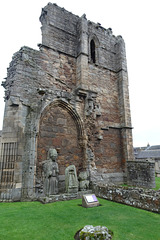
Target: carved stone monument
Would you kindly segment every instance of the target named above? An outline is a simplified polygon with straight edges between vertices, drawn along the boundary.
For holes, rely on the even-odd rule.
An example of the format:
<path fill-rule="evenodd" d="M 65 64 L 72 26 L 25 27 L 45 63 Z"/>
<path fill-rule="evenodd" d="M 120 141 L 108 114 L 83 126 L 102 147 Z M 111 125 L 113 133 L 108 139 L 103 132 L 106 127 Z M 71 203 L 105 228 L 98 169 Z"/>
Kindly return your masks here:
<path fill-rule="evenodd" d="M 85 171 L 84 172 L 80 172 L 78 180 L 79 180 L 79 189 L 80 191 L 84 191 L 88 189 L 89 189 L 89 172 Z"/>
<path fill-rule="evenodd" d="M 48 158 L 43 164 L 43 175 L 44 181 L 43 190 L 44 194 L 48 196 L 50 195 L 57 194 L 58 192 L 58 172 L 59 174 L 58 163 L 57 165 L 56 161 L 58 154 L 55 148 L 50 148 L 48 152 Z"/>
<path fill-rule="evenodd" d="M 68 166 L 65 170 L 65 176 L 66 192 L 69 193 L 77 193 L 78 191 L 78 183 L 76 169 L 74 165 L 72 165 Z"/>

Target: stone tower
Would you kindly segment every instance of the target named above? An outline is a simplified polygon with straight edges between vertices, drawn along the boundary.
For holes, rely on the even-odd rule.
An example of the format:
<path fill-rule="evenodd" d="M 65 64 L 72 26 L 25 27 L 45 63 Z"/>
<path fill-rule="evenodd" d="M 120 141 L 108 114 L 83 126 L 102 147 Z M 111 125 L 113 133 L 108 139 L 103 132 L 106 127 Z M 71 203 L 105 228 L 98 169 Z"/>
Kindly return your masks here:
<path fill-rule="evenodd" d="M 89 172 L 91 183 L 103 181 L 117 183 L 124 182 L 127 175 L 127 162 L 133 160 L 132 132 L 129 101 L 127 68 L 124 39 L 120 36 L 114 37 L 111 28 L 107 29 L 86 19 L 85 15 L 79 17 L 53 4 L 49 3 L 42 11 L 40 18 L 42 34 L 42 44 L 39 44 L 39 51 L 24 46 L 14 54 L 8 70 L 6 81 L 2 83 L 5 89 L 5 109 L 1 143 L 0 174 L 0 189 L 1 197 L 10 198 L 14 200 L 31 199 L 41 193 L 42 185 L 42 162 L 47 159 L 47 152 L 50 147 L 56 147 L 58 154 L 59 178 L 59 188 L 62 193 L 64 189 L 64 177 L 66 166 L 75 165 L 78 174 L 84 170 Z"/>

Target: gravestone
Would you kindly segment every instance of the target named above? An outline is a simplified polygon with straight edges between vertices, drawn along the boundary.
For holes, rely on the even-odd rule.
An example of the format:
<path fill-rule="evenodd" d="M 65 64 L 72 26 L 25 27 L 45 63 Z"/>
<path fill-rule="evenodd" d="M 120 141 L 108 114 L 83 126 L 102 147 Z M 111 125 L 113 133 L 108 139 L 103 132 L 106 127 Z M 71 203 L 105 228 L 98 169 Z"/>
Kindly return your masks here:
<path fill-rule="evenodd" d="M 80 172 L 78 180 L 79 180 L 79 187 L 80 191 L 84 191 L 88 189 L 89 189 L 89 179 L 88 181 L 89 177 L 89 173 L 86 171 L 82 171 L 84 172 Z"/>
<path fill-rule="evenodd" d="M 65 176 L 66 192 L 69 193 L 77 193 L 78 191 L 78 181 L 77 176 L 76 169 L 74 165 L 72 165 L 68 166 L 65 170 Z"/>

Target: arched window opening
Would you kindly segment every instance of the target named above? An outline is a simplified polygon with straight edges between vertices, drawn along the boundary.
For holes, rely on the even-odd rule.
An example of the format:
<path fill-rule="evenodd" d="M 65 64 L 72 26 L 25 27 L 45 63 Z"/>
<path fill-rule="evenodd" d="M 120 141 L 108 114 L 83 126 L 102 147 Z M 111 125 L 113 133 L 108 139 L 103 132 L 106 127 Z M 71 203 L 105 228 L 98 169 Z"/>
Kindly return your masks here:
<path fill-rule="evenodd" d="M 92 39 L 90 43 L 90 50 L 91 56 L 91 60 L 94 64 L 96 62 L 95 51 L 95 43 L 93 39 Z"/>

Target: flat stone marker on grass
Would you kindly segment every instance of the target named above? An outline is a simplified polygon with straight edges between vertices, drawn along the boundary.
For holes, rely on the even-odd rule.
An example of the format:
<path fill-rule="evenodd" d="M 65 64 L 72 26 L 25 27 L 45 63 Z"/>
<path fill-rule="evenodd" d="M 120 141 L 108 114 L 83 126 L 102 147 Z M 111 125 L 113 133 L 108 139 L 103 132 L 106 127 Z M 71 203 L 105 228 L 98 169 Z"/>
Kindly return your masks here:
<path fill-rule="evenodd" d="M 85 194 L 87 195 L 83 195 L 82 198 L 82 207 L 88 208 L 91 207 L 95 207 L 100 205 L 98 199 L 97 201 L 97 196 L 96 198 L 95 194 Z"/>
<path fill-rule="evenodd" d="M 112 239 L 112 237 L 109 233 L 108 231 L 109 231 L 107 227 L 103 226 L 97 226 L 93 227 L 92 225 L 86 225 L 85 227 L 77 232 L 74 237 L 75 240 L 85 240 L 83 239 L 88 240 L 108 240 Z"/>

